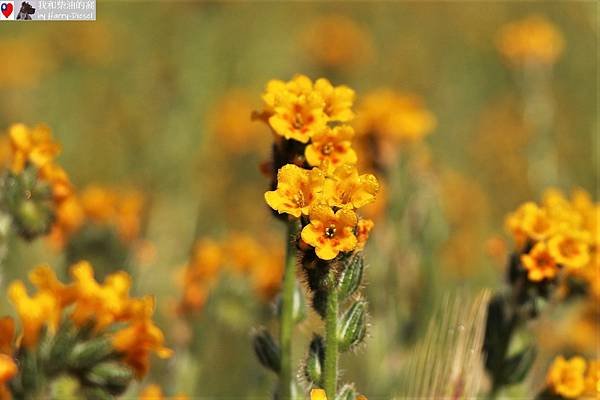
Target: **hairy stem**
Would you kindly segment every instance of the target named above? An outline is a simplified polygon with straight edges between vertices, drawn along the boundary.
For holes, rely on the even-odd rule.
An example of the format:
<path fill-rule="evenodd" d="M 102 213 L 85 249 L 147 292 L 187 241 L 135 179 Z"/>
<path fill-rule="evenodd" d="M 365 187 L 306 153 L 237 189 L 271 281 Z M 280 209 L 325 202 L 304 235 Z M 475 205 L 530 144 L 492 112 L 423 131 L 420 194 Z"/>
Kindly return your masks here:
<path fill-rule="evenodd" d="M 338 311 L 338 295 L 333 283 L 335 280 L 331 271 L 330 278 L 332 285 L 327 297 L 325 321 L 325 349 L 324 372 L 324 387 L 328 399 L 335 399 L 336 394 L 337 382 L 338 356 L 338 339 L 337 335 Z"/>
<path fill-rule="evenodd" d="M 280 348 L 280 361 L 279 390 L 280 398 L 284 400 L 288 400 L 292 398 L 292 387 L 293 383 L 292 372 L 292 337 L 294 321 L 293 320 L 293 303 L 296 275 L 297 253 L 296 246 L 297 237 L 299 230 L 299 222 L 291 219 L 288 223 L 288 229 L 286 257 L 281 293 L 280 332 L 279 342 Z"/>

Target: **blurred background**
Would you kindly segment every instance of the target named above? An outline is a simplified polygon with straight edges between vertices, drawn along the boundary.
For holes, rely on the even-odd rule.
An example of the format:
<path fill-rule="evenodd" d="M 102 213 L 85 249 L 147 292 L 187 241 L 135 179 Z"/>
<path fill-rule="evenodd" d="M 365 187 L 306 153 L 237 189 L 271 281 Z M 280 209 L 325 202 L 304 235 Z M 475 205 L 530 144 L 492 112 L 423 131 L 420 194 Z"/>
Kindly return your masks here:
<path fill-rule="evenodd" d="M 121 262 L 133 273 L 136 292 L 157 295 L 159 321 L 177 354 L 171 361 L 157 361 L 147 381 L 159 383 L 169 391 L 209 398 L 267 398 L 275 378 L 258 366 L 249 340 L 252 327 L 272 325 L 271 310 L 283 259 L 284 226 L 271 217 L 262 197 L 270 182 L 260 173 L 259 164 L 268 157 L 272 138 L 267 126 L 250 120 L 251 112 L 262 108 L 260 95 L 269 79 L 289 80 L 297 72 L 352 87 L 357 93 L 355 111 L 369 110 L 361 101 L 383 89 L 409 97 L 435 121 L 419 128 L 419 138 L 388 143 L 387 157 L 379 154 L 365 168 L 373 170 L 384 184 L 380 203 L 368 211 L 377 224 L 366 254 L 368 262 L 366 297 L 370 302 L 371 326 L 366 347 L 342 359 L 345 376 L 370 398 L 388 398 L 397 391 L 405 353 L 419 339 L 435 305 L 449 292 L 460 290 L 473 293 L 482 288 L 501 288 L 505 261 L 512 244 L 504 229 L 504 216 L 524 201 L 539 199 L 547 185 L 568 191 L 578 186 L 597 196 L 598 14 L 594 2 L 403 2 L 335 3 L 98 1 L 96 22 L 7 23 L 0 26 L 0 58 L 5 66 L 0 74 L 0 130 L 15 122 L 48 124 L 63 147 L 60 160 L 77 188 L 100 186 L 119 192 L 137 192 L 143 199 L 133 240 L 125 241 L 127 255 L 109 258 L 107 265 Z M 64 253 L 46 239 L 27 244 L 16 240 L 11 244 L 2 286 L 44 261 L 60 270 L 84 251 L 92 251 L 99 260 L 118 251 L 74 244 Z M 192 262 L 209 263 L 200 255 L 187 262 L 199 246 L 217 246 L 229 257 L 237 257 L 234 268 L 217 268 L 202 287 L 192 290 L 184 268 Z M 298 360 L 302 357 L 313 330 L 318 329 L 318 318 L 311 316 L 299 327 Z M 506 28 L 519 21 L 533 21 L 524 33 Z M 547 337 L 547 360 L 563 337 L 551 338 Z M 250 260 L 262 259 L 260 270 Z M 3 314 L 10 310 L 6 303 L 0 305 Z M 540 19 L 543 33 L 535 32 Z M 522 396 L 528 389 L 516 388 Z"/>

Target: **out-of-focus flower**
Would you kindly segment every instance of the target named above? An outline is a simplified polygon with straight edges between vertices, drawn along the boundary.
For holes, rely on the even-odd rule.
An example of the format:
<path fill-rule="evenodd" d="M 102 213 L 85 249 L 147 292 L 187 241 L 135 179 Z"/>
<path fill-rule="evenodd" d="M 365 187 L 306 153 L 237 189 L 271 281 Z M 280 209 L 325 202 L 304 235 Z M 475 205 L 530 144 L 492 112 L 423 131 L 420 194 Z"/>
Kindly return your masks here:
<path fill-rule="evenodd" d="M 13 319 L 9 317 L 0 318 L 0 400 L 10 400 L 11 396 L 5 384 L 12 379 L 18 373 L 18 367 L 13 358 L 12 359 L 13 347 L 13 343 L 15 332 L 15 328 Z"/>
<path fill-rule="evenodd" d="M 56 66 L 56 60 L 51 53 L 49 48 L 44 40 L 36 40 L 23 34 L 13 38 L 5 38 L 0 41 L 0 57 L 3 61 L 4 65 L 11 65 L 0 76 L 0 87 L 5 88 L 17 88 L 20 90 L 37 86 L 44 76 L 52 72 Z"/>
<path fill-rule="evenodd" d="M 300 40 L 304 48 L 312 59 L 326 67 L 346 67 L 356 65 L 373 59 L 373 51 L 372 39 L 368 31 L 367 31 L 350 18 L 342 15 L 331 15 L 321 17 L 313 21 L 302 33 Z"/>
<path fill-rule="evenodd" d="M 355 208 L 360 208 L 375 201 L 376 195 L 379 189 L 379 184 L 375 176 L 371 174 L 366 174 L 360 175 L 355 167 L 351 165 L 343 165 L 335 169 L 332 175 L 328 177 L 325 183 L 324 196 L 327 202 L 331 206 L 340 207 L 351 206 Z"/>
<path fill-rule="evenodd" d="M 548 247 L 550 252 L 557 262 L 565 266 L 573 268 L 580 268 L 586 266 L 590 260 L 590 250 L 588 240 L 586 240 L 585 233 L 576 231 L 565 234 L 557 234 L 548 241 Z"/>
<path fill-rule="evenodd" d="M 306 170 L 290 163 L 282 167 L 278 172 L 277 179 L 277 190 L 265 192 L 265 200 L 269 206 L 280 213 L 287 213 L 297 218 L 302 214 L 307 215 L 311 206 L 318 200 L 323 190 L 324 176 L 321 170 L 317 168 L 310 170 Z"/>
<path fill-rule="evenodd" d="M 584 396 L 591 396 L 596 398 L 600 397 L 600 360 L 593 360 L 588 363 L 588 367 L 585 376 L 585 385 Z"/>
<path fill-rule="evenodd" d="M 497 36 L 496 43 L 499 51 L 508 61 L 514 64 L 537 63 L 547 65 L 551 65 L 555 63 L 561 55 L 564 49 L 564 40 L 562 35 L 554 25 L 544 17 L 537 15 L 533 15 L 521 20 L 509 23 L 502 27 Z"/>
<path fill-rule="evenodd" d="M 521 258 L 523 265 L 528 272 L 528 279 L 534 282 L 538 282 L 544 279 L 553 279 L 558 273 L 558 266 L 555 260 L 547 249 L 547 245 L 543 242 L 538 242 L 529 253 L 521 256 Z"/>
<path fill-rule="evenodd" d="M 423 102 L 418 96 L 398 93 L 388 89 L 379 89 L 364 96 L 358 107 L 357 116 L 354 125 L 358 135 L 374 135 L 382 139 L 391 140 L 395 143 L 401 142 L 416 142 L 432 132 L 436 124 L 435 116 L 424 106 Z"/>
<path fill-rule="evenodd" d="M 356 214 L 350 208 L 342 208 L 335 213 L 328 205 L 315 205 L 311 210 L 309 215 L 310 219 L 310 224 L 305 227 L 301 233 L 302 240 L 315 248 L 316 253 L 318 257 L 324 260 L 330 260 L 334 258 L 341 252 L 346 252 L 354 250 L 357 245 L 357 239 L 354 233 L 357 222 Z"/>
<path fill-rule="evenodd" d="M 180 394 L 178 395 L 165 397 L 162 390 L 157 384 L 152 384 L 145 387 L 140 393 L 137 400 L 188 400 L 187 396 Z"/>
<path fill-rule="evenodd" d="M 356 229 L 357 245 L 357 249 L 362 250 L 365 246 L 371 232 L 374 227 L 374 222 L 370 219 L 365 219 L 361 218 L 358 222 Z"/>
<path fill-rule="evenodd" d="M 13 124 L 9 129 L 8 135 L 9 135 L 13 152 L 12 157 L 11 168 L 14 173 L 20 173 L 29 162 L 39 168 L 53 161 L 60 151 L 60 146 L 53 140 L 50 129 L 44 125 L 38 125 L 33 128 L 29 128 L 23 124 Z"/>
<path fill-rule="evenodd" d="M 568 360 L 561 356 L 555 359 L 550 367 L 547 377 L 547 383 L 549 387 L 553 392 L 566 398 L 578 398 L 584 391 L 585 385 L 584 375 L 586 370 L 586 361 L 581 357 L 576 356 Z"/>
<path fill-rule="evenodd" d="M 309 165 L 326 169 L 333 169 L 338 167 L 343 164 L 354 164 L 358 161 L 356 153 L 352 147 L 351 140 L 354 135 L 354 131 L 352 127 L 346 125 L 342 125 L 333 128 L 327 127 L 322 131 L 314 135 L 311 143 L 306 147 L 305 152 L 306 159 Z"/>
<path fill-rule="evenodd" d="M 269 136 L 265 135 L 260 125 L 253 122 L 250 117 L 255 108 L 250 97 L 244 90 L 236 89 L 226 93 L 226 95 L 217 102 L 211 111 L 209 118 L 209 123 L 210 129 L 215 138 L 228 152 L 235 153 L 244 153 L 265 147 Z"/>
<path fill-rule="evenodd" d="M 154 323 L 151 318 L 154 308 L 154 301 L 151 297 L 147 297 L 140 300 L 135 306 L 139 311 L 135 312 L 128 326 L 115 333 L 112 340 L 113 345 L 116 350 L 124 354 L 124 362 L 134 369 L 138 377 L 142 377 L 148 372 L 150 360 L 149 362 L 150 353 L 154 352 L 161 358 L 170 358 L 173 352 L 164 346 L 165 341 L 163 333 Z"/>

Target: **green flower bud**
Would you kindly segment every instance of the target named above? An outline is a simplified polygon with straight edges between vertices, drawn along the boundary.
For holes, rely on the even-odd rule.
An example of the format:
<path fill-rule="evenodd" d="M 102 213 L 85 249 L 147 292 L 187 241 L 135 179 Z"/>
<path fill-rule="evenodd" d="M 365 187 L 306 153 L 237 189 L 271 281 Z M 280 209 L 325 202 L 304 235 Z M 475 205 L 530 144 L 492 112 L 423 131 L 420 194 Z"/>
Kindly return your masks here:
<path fill-rule="evenodd" d="M 366 301 L 359 300 L 352 304 L 342 316 L 340 320 L 338 335 L 339 347 L 340 351 L 346 351 L 360 343 L 364 338 L 366 334 L 366 327 L 367 305 Z"/>
<path fill-rule="evenodd" d="M 88 341 L 77 343 L 70 352 L 67 361 L 70 368 L 78 370 L 90 368 L 103 361 L 113 353 L 113 348 L 110 340 L 106 337 L 100 337 Z M 59 347 L 55 345 L 55 349 Z"/>
<path fill-rule="evenodd" d="M 280 349 L 269 332 L 264 328 L 262 328 L 254 334 L 253 341 L 253 346 L 258 359 L 263 366 L 277 373 L 280 371 Z"/>
<path fill-rule="evenodd" d="M 322 385 L 322 367 L 324 360 L 325 353 L 323 339 L 320 335 L 315 335 L 310 343 L 308 355 L 304 367 L 304 373 L 307 380 L 315 385 L 320 386 Z"/>
<path fill-rule="evenodd" d="M 336 396 L 335 400 L 355 400 L 358 396 L 358 394 L 354 388 L 354 386 L 350 384 L 345 384 L 338 392 Z"/>
<path fill-rule="evenodd" d="M 116 395 L 124 392 L 133 378 L 133 371 L 123 364 L 113 361 L 108 361 L 95 365 L 85 376 L 85 381 L 95 385 L 101 387 L 111 394 Z"/>
<path fill-rule="evenodd" d="M 364 260 L 360 252 L 356 252 L 345 257 L 340 261 L 342 266 L 341 271 L 338 277 L 338 282 L 337 286 L 338 288 L 339 300 L 343 301 L 349 297 L 357 291 L 361 284 L 364 270 Z"/>
<path fill-rule="evenodd" d="M 84 398 L 88 400 L 114 400 L 114 396 L 110 394 L 110 392 L 100 387 L 86 387 L 81 391 Z"/>

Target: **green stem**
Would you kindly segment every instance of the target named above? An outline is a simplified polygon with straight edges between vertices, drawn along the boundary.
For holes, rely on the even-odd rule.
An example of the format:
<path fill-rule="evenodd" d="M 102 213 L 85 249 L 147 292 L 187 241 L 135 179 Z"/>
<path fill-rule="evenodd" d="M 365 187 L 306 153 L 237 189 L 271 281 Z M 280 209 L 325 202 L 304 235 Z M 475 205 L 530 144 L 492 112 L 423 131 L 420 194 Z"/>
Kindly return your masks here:
<path fill-rule="evenodd" d="M 328 399 L 335 399 L 336 395 L 337 381 L 338 355 L 338 339 L 337 335 L 338 311 L 338 295 L 333 283 L 335 279 L 332 271 L 330 275 L 330 280 L 332 284 L 332 288 L 329 292 L 327 298 L 325 321 L 325 349 L 324 372 L 324 388 Z"/>
<path fill-rule="evenodd" d="M 289 220 L 288 226 L 287 246 L 281 296 L 280 329 L 279 346 L 280 344 L 280 360 L 279 389 L 280 399 L 287 400 L 292 399 L 292 387 L 293 383 L 292 374 L 292 337 L 294 321 L 293 320 L 293 301 L 296 277 L 297 251 L 296 243 L 299 230 L 299 225 L 298 220 Z"/>

